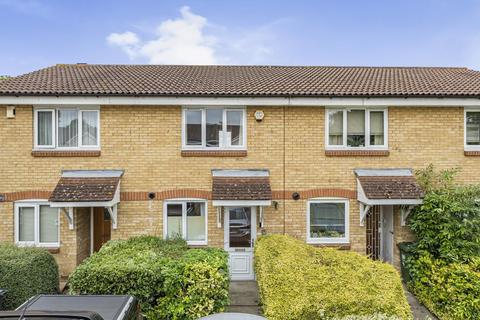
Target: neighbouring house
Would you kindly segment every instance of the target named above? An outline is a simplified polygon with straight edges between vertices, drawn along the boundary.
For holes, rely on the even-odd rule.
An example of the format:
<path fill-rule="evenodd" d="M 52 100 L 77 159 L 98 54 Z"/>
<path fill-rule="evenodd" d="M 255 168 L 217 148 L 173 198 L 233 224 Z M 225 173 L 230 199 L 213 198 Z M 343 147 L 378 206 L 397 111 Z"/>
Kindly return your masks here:
<path fill-rule="evenodd" d="M 480 72 L 464 68 L 221 66 L 109 65 L 75 64 L 53 66 L 0 82 L 0 241 L 45 247 L 54 253 L 64 276 L 109 240 L 144 234 L 185 238 L 189 245 L 223 247 L 230 253 L 230 271 L 233 279 L 253 279 L 252 248 L 257 235 L 273 233 L 289 234 L 316 246 L 329 246 L 355 251 L 399 266 L 397 243 L 413 239 L 405 223 L 412 208 L 422 202 L 423 193 L 412 172 L 431 163 L 440 168 L 462 167 L 459 179 L 466 183 L 480 183 Z"/>

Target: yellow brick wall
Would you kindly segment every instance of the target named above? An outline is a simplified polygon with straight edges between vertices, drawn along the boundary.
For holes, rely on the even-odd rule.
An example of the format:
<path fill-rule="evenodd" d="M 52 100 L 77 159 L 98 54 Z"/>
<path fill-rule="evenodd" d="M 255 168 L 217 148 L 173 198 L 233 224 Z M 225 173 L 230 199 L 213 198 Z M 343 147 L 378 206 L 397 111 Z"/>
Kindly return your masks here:
<path fill-rule="evenodd" d="M 5 106 L 0 106 L 0 193 L 30 190 L 52 190 L 59 178 L 62 169 L 125 169 L 121 185 L 122 191 L 158 191 L 187 188 L 211 190 L 211 169 L 244 168 L 264 168 L 270 170 L 272 190 L 302 191 L 319 188 L 340 188 L 356 190 L 354 168 L 421 168 L 432 162 L 439 168 L 462 167 L 458 180 L 471 183 L 480 181 L 479 158 L 463 156 L 463 108 L 457 107 L 432 108 L 418 107 L 392 107 L 388 109 L 389 122 L 389 157 L 327 157 L 324 152 L 325 110 L 321 107 L 251 107 L 247 108 L 248 152 L 247 157 L 231 158 L 198 158 L 181 156 L 181 107 L 135 106 L 101 106 L 101 156 L 88 158 L 51 158 L 31 157 L 32 144 L 33 110 L 31 106 L 18 106 L 16 119 L 5 119 Z M 119 207 L 118 229 L 112 231 L 112 238 L 117 239 L 142 234 L 162 235 L 162 200 L 148 201 L 123 201 Z M 278 208 L 266 208 L 264 230 L 268 233 L 287 233 L 302 239 L 306 238 L 306 200 L 293 201 L 288 192 L 286 200 L 278 200 Z M 65 219 L 62 215 L 61 245 L 79 251 L 72 259 L 64 249 L 57 255 L 67 273 L 77 261 L 83 260 L 84 253 L 79 253 L 87 244 L 77 244 L 76 233 L 68 229 Z M 359 205 L 353 198 L 350 202 L 350 228 L 351 250 L 365 253 L 365 228 L 359 226 Z M 0 241 L 13 241 L 13 207 L 11 202 L 0 203 Z M 209 245 L 223 247 L 223 229 L 217 227 L 216 210 L 209 201 L 208 212 Z M 397 241 L 411 237 L 407 229 L 396 226 Z M 253 112 L 258 109 L 265 111 L 265 120 L 257 123 L 253 118 Z"/>

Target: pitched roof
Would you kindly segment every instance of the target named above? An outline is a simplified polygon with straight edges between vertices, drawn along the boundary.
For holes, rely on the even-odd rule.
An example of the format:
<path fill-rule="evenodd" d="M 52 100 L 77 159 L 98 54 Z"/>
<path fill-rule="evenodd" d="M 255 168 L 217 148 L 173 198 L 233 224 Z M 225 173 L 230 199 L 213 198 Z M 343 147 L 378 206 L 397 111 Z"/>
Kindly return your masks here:
<path fill-rule="evenodd" d="M 480 72 L 464 68 L 404 67 L 338 67 L 316 66 L 196 66 L 174 65 L 103 65 L 74 64 L 70 65 L 57 65 L 5 80 L 0 82 L 0 95 L 100 96 L 279 96 L 351 96 L 361 97 L 392 96 L 396 97 L 419 96 L 436 96 L 440 97 L 459 96 L 480 97 Z"/>
<path fill-rule="evenodd" d="M 212 170 L 212 200 L 272 200 L 272 195 L 268 170 Z"/>
<path fill-rule="evenodd" d="M 424 192 L 418 184 L 414 176 L 359 176 L 358 179 L 367 198 L 370 199 L 422 199 L 424 196 Z"/>
<path fill-rule="evenodd" d="M 62 177 L 59 181 L 51 195 L 48 201 L 55 202 L 82 202 L 105 201 L 109 201 L 113 200 L 117 188 L 119 184 L 120 179 L 119 177 L 91 178 L 76 178 Z"/>

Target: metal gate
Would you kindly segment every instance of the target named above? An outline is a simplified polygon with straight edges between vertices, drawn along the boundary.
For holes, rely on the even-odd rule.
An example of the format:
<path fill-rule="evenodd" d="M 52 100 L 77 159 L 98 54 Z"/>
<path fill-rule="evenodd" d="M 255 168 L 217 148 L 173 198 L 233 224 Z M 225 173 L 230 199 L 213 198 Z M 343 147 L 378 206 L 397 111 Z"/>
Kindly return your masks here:
<path fill-rule="evenodd" d="M 379 231 L 381 220 L 380 206 L 372 206 L 368 213 L 366 217 L 366 253 L 371 259 L 376 260 L 380 260 L 380 250 L 381 246 L 380 242 L 381 240 Z"/>

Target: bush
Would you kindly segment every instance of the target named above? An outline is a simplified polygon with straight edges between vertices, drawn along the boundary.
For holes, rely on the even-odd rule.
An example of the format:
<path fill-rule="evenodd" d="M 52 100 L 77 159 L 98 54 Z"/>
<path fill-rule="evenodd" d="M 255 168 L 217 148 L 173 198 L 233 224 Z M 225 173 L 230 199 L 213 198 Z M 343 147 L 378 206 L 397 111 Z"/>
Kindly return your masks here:
<path fill-rule="evenodd" d="M 142 304 L 142 308 L 148 319 L 195 319 L 213 313 L 223 311 L 228 302 L 228 291 L 229 283 L 227 262 L 229 257 L 222 249 L 188 249 L 184 240 L 163 240 L 157 237 L 142 236 L 125 240 L 110 241 L 102 247 L 100 251 L 83 262 L 69 277 L 70 293 L 75 294 L 131 294 L 138 298 Z"/>
<path fill-rule="evenodd" d="M 260 296 L 266 317 L 273 320 L 284 319 L 326 319 L 347 317 L 347 319 L 361 318 L 366 319 L 382 319 L 389 318 L 408 319 L 412 318 L 409 306 L 406 300 L 400 278 L 396 270 L 392 266 L 379 262 L 373 261 L 356 253 L 325 248 L 323 249 L 315 248 L 291 237 L 279 235 L 271 235 L 260 238 L 255 248 L 255 267 L 259 286 Z"/>
<path fill-rule="evenodd" d="M 14 309 L 31 297 L 38 294 L 45 293 L 58 293 L 59 278 L 58 267 L 56 262 L 52 255 L 47 251 L 39 248 L 20 248 L 10 244 L 0 244 L 0 288 L 7 290 L 4 305 L 5 309 Z"/>

